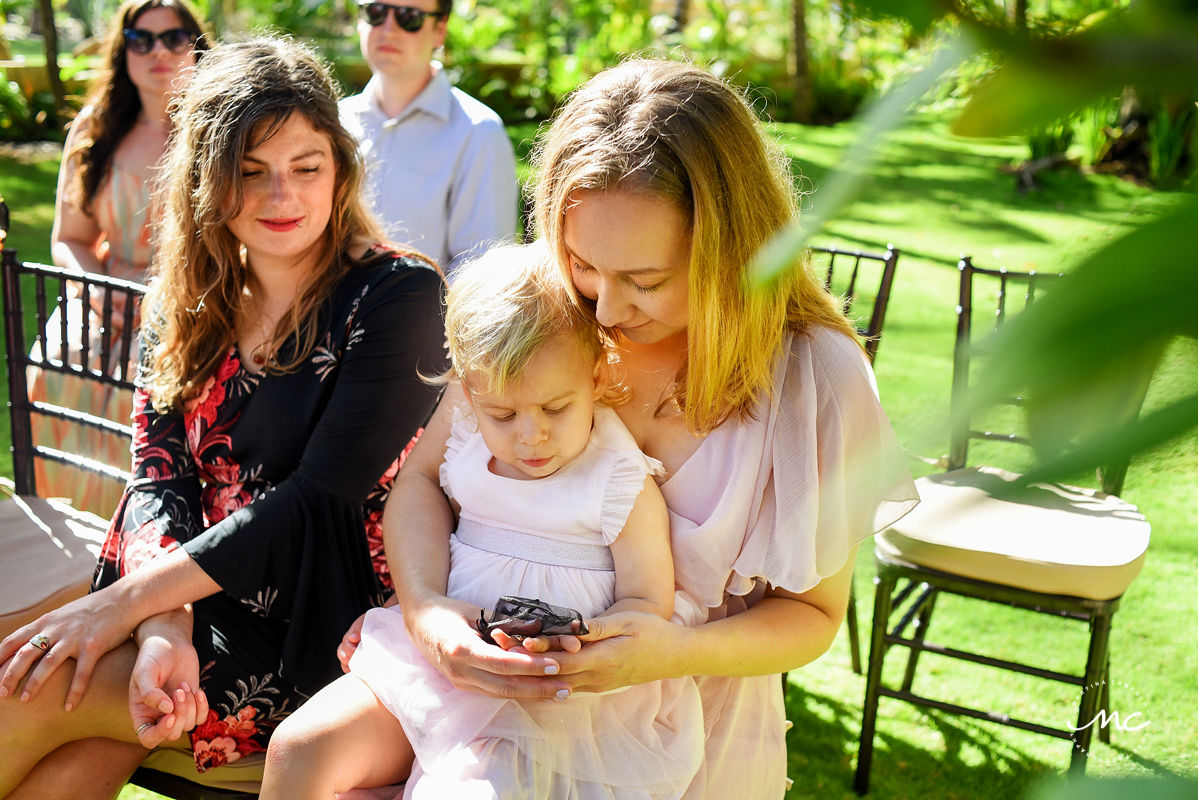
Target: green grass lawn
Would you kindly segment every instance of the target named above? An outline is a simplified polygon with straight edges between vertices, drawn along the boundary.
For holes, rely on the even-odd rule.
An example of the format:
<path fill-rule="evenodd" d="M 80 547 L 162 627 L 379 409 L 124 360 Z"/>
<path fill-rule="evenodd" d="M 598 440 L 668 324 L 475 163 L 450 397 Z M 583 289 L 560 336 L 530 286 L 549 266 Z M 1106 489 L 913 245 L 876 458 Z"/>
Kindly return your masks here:
<path fill-rule="evenodd" d="M 839 216 L 819 242 L 880 250 L 888 241 L 903 250 L 876 367 L 882 399 L 918 474 L 948 450 L 944 419 L 948 400 L 958 256 L 969 254 L 978 265 L 1047 270 L 1067 269 L 1081 256 L 1177 199 L 1111 177 L 1062 172 L 1045 176 L 1043 192 L 1023 196 L 998 168 L 1025 155 L 1019 142 L 957 139 L 948 135 L 946 120 L 928 115 L 892 137 L 858 201 Z M 1113 706 L 1126 712 L 1139 711 L 1151 722 L 1146 729 L 1113 734 L 1111 745 L 1095 744 L 1088 773 L 1099 776 L 1198 774 L 1198 729 L 1191 710 L 1197 702 L 1198 645 L 1193 636 L 1194 587 L 1198 586 L 1198 431 L 1134 459 L 1124 493 L 1153 523 L 1153 542 L 1142 574 L 1130 588 L 1115 619 L 1112 644 Z M 976 721 L 926 711 L 882 699 L 870 796 L 877 798 L 1013 798 L 1060 777 L 1069 758 L 1069 743 Z M 850 671 L 846 638 L 842 635 L 824 659 L 790 674 L 789 692 L 791 797 L 849 798 L 865 680 Z M 1081 672 L 1086 637 L 1081 625 L 947 597 L 938 605 L 931 639 L 962 643 L 993 656 L 1029 654 L 1042 666 Z M 1074 721 L 1077 690 L 925 655 L 914 689 L 931 686 L 940 695 L 1058 726 Z M 19 163 L 0 156 L 0 186 L 14 210 L 13 243 L 27 259 L 46 259 L 56 159 Z M 802 174 L 807 206 L 819 202 L 819 182 L 846 149 L 853 126 L 819 128 L 780 125 L 775 128 Z M 1198 344 L 1188 339 L 1171 347 L 1146 403 L 1149 408 L 1194 390 L 1198 368 Z M 862 630 L 867 630 L 872 602 L 872 553 L 862 547 L 856 573 Z M 536 129 L 529 124 L 510 131 L 522 158 Z M 155 797 L 128 787 L 122 798 Z M 1152 275 L 1146 265 L 1128 264 L 1130 268 Z"/>

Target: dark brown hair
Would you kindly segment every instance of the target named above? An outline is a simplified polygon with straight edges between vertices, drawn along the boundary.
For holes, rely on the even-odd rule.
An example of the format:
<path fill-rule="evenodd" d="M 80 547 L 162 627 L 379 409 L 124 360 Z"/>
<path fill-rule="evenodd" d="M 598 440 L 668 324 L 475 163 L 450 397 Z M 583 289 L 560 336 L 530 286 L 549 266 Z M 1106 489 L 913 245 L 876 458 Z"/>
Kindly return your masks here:
<path fill-rule="evenodd" d="M 267 364 L 267 370 L 276 373 L 292 371 L 309 356 L 316 343 L 316 314 L 338 279 L 360 263 L 349 256 L 350 249 L 382 241 L 379 227 L 361 195 L 363 169 L 356 140 L 340 125 L 337 89 L 326 64 L 309 48 L 289 39 L 263 37 L 216 48 L 197 68 L 188 87 L 171 112 L 176 122 L 163 166 L 157 202 L 163 210 L 144 325 L 151 346 L 146 384 L 157 410 L 178 409 L 203 386 L 233 344 L 247 277 L 241 243 L 227 226 L 240 212 L 243 202 L 241 163 L 245 154 L 275 134 L 293 114 L 301 114 L 312 127 L 329 138 L 336 171 L 332 207 L 317 271 L 299 290 L 289 313 L 282 316 L 264 348 L 275 351 L 289 336 L 296 335 L 296 348 L 287 350 L 285 362 Z"/>

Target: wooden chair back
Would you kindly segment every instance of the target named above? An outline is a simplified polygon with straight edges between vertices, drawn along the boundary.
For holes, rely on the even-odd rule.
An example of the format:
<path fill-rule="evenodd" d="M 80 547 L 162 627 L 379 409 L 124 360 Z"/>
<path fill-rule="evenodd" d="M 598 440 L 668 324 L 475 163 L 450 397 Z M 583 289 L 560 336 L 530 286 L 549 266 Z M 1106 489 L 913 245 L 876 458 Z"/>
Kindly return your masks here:
<path fill-rule="evenodd" d="M 33 442 L 33 417 L 38 414 L 71 425 L 119 435 L 132 440 L 132 426 L 30 397 L 27 368 L 32 367 L 49 374 L 69 375 L 90 385 L 114 386 L 132 392 L 136 319 L 144 287 L 133 282 L 97 274 L 70 271 L 47 265 L 21 262 L 15 250 L 2 251 L 3 300 L 14 482 L 17 494 L 37 495 L 34 460 L 53 461 L 99 475 L 124 487 L 129 477 L 128 464 L 107 464 L 85 454 L 69 452 Z M 98 316 L 69 311 L 73 302 L 100 312 Z"/>
<path fill-rule="evenodd" d="M 952 378 L 950 448 L 947 467 L 950 471 L 970 464 L 970 446 L 972 442 L 997 442 L 1030 448 L 1034 445 L 1028 399 L 1022 395 L 1014 394 L 1000 398 L 998 411 L 981 419 L 971 405 L 972 371 L 983 367 L 989 352 L 989 337 L 1011 317 L 1026 309 L 1046 293 L 1056 291 L 1063 275 L 1059 273 L 982 268 L 974 265 L 971 258 L 963 256 L 958 265 L 960 279 Z M 1114 495 L 1120 494 L 1130 459 L 1121 458 L 1104 465 L 1098 472 L 1102 491 Z M 1146 392 L 1150 373 L 1127 386 L 1127 395 L 1119 399 L 1129 417 L 1138 414 Z"/>
<path fill-rule="evenodd" d="M 864 345 L 871 362 L 875 360 L 881 337 L 900 251 L 888 244 L 884 253 L 878 253 L 832 247 L 814 247 L 810 249 L 818 271 L 822 271 L 825 288 L 842 298 L 845 313 L 852 315 L 855 310 L 860 312 L 863 306 L 868 306 L 865 325 L 858 325 L 857 330 L 864 340 Z"/>

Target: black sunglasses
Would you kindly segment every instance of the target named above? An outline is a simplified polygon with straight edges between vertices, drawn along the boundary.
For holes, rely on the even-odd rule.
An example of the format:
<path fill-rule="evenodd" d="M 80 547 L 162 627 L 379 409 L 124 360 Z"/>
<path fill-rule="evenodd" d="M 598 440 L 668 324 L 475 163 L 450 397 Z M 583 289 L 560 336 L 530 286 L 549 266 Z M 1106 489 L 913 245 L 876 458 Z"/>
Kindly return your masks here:
<path fill-rule="evenodd" d="M 396 24 L 406 32 L 415 32 L 420 30 L 426 17 L 432 17 L 437 20 L 447 15 L 442 13 L 425 11 L 411 6 L 397 6 L 384 3 L 372 2 L 359 4 L 360 12 L 363 19 L 374 27 L 382 25 L 385 21 L 388 10 L 392 12 Z"/>
<path fill-rule="evenodd" d="M 177 27 L 156 33 L 148 30 L 137 28 L 127 28 L 122 31 L 126 45 L 129 50 L 135 53 L 144 55 L 149 53 L 153 50 L 155 41 L 159 41 L 172 53 L 181 53 L 191 48 L 195 40 L 192 32 L 185 28 Z"/>

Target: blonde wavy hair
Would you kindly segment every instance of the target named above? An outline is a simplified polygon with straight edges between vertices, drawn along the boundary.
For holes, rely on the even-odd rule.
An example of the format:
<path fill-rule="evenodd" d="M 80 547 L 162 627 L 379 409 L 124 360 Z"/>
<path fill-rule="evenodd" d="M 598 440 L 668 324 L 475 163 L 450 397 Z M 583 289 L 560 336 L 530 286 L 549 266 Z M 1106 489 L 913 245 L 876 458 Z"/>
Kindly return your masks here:
<path fill-rule="evenodd" d="M 272 373 L 293 372 L 315 347 L 317 311 L 339 279 L 360 263 L 349 254 L 354 247 L 382 241 L 381 229 L 362 199 L 362 169 L 356 141 L 339 123 L 337 87 L 323 61 L 309 48 L 286 38 L 260 38 L 214 48 L 199 64 L 188 87 L 172 108 L 174 125 L 158 186 L 163 219 L 158 232 L 152 282 L 147 294 L 144 327 L 149 351 L 144 383 L 157 410 L 179 409 L 213 374 L 236 339 L 236 319 L 244 304 L 247 273 L 243 248 L 227 226 L 244 205 L 240 163 L 244 155 L 274 135 L 293 114 L 302 114 L 315 129 L 329 136 L 335 164 L 335 184 L 331 218 L 326 229 L 318 263 L 323 264 L 300 289 L 296 300 L 276 325 L 263 349 L 274 353 L 293 334 L 297 345 L 265 368 Z"/>
<path fill-rule="evenodd" d="M 563 283 L 558 268 L 543 246 L 538 243 L 528 245 L 504 244 L 496 246 L 458 269 L 446 298 L 445 327 L 452 367 L 439 381 L 457 378 L 472 392 L 500 394 L 519 381 L 529 361 L 548 342 L 564 334 L 575 340 L 583 357 L 595 364 L 606 357 L 605 343 L 597 325 L 573 300 L 573 292 Z"/>
<path fill-rule="evenodd" d="M 773 369 L 787 333 L 820 324 L 853 336 L 854 329 L 803 256 L 774 284 L 760 289 L 750 286 L 746 267 L 752 255 L 799 212 L 788 162 L 775 143 L 766 136 L 742 94 L 702 69 L 680 62 L 636 59 L 601 72 L 573 93 L 533 152 L 539 178 L 534 192 L 538 232 L 552 247 L 567 281 L 572 280 L 562 231 L 573 194 L 582 190 L 651 192 L 676 204 L 690 224 L 688 355 L 685 366 L 676 378 L 673 395 L 692 434 L 704 435 L 730 417 L 748 418 L 759 400 L 771 394 Z M 593 306 L 574 292 L 574 300 L 593 311 Z"/>

